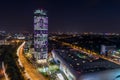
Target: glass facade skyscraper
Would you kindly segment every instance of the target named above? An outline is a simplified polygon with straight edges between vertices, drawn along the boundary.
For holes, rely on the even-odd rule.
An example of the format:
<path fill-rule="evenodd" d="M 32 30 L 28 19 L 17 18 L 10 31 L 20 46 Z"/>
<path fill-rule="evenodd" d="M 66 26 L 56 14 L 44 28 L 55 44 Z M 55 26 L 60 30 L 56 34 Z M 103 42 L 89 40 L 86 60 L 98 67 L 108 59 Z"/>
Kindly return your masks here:
<path fill-rule="evenodd" d="M 39 10 L 35 10 L 34 15 L 34 47 L 35 51 L 34 55 L 36 59 L 37 60 L 46 59 L 47 58 L 48 50 L 48 21 L 47 12 L 46 11 L 42 9 L 37 9 Z"/>

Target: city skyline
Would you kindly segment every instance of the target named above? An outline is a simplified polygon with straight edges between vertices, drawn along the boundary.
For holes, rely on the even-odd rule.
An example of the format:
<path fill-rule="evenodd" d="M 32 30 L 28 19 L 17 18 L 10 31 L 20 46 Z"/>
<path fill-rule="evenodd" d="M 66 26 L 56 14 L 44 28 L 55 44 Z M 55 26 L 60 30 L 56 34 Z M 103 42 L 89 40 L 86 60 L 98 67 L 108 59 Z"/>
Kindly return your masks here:
<path fill-rule="evenodd" d="M 46 9 L 48 11 L 49 23 L 49 32 L 53 32 L 57 31 L 62 32 L 104 32 L 111 32 L 120 33 L 119 28 L 120 30 L 120 22 L 119 24 L 120 18 L 120 9 L 119 11 L 120 6 L 120 4 L 119 6 L 120 1 L 115 1 L 111 0 L 108 2 L 109 1 L 97 0 L 89 1 L 87 0 L 83 1 L 84 0 L 78 1 L 72 1 L 74 0 L 68 1 L 63 1 L 65 0 L 58 1 L 53 0 L 51 1 L 41 0 L 17 1 L 11 1 L 5 0 L 7 1 L 1 1 L 0 4 L 1 15 L 0 16 L 0 30 L 5 30 L 9 32 L 15 32 L 28 31 L 33 32 L 33 13 L 35 9 L 42 8 Z"/>
<path fill-rule="evenodd" d="M 120 80 L 120 26 L 120 5 L 120 1 L 116 0 L 108 0 L 110 1 L 102 0 L 81 0 L 77 1 L 69 0 L 58 0 L 60 1 L 52 0 L 22 0 L 18 1 L 14 0 L 5 0 L 0 2 L 0 80 L 39 80 L 37 79 L 46 80 Z"/>

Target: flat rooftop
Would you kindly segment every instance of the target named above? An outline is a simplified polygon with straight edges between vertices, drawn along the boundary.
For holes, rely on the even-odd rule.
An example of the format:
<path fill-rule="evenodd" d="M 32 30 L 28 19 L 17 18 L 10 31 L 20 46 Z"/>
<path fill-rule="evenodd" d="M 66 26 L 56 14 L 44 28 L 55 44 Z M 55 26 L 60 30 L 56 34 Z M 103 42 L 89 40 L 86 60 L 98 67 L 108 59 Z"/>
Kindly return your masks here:
<path fill-rule="evenodd" d="M 74 50 L 67 50 L 63 49 L 61 50 L 55 50 L 55 53 L 61 57 L 66 65 L 70 67 L 68 68 L 70 68 L 79 73 L 83 73 L 96 72 L 107 70 L 115 69 L 120 67 L 120 66 L 116 64 L 100 58 L 85 54 L 81 52 Z"/>

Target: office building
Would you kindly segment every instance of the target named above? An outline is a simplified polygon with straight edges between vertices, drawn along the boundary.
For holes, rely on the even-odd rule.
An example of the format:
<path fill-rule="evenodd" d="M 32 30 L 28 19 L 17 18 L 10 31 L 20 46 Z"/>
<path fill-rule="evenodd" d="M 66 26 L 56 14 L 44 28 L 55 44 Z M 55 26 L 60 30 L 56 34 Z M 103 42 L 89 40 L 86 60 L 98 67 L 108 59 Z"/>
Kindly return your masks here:
<path fill-rule="evenodd" d="M 48 21 L 47 12 L 46 11 L 42 9 L 37 9 L 39 10 L 35 10 L 34 15 L 34 46 L 35 52 L 34 57 L 37 59 L 35 60 L 40 60 L 47 59 L 48 47 Z"/>

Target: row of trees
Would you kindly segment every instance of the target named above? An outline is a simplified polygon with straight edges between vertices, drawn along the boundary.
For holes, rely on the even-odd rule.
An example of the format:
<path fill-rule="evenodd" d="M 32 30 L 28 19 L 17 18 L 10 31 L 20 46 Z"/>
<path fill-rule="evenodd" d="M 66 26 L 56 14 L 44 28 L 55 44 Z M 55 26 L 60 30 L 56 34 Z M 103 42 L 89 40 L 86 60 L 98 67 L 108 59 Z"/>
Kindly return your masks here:
<path fill-rule="evenodd" d="M 2 57 L 6 67 L 6 73 L 7 73 L 9 78 L 11 79 L 9 80 L 24 80 L 24 77 L 22 75 L 18 65 L 17 66 L 18 61 L 17 63 L 18 59 L 17 61 L 18 57 L 16 54 L 16 51 L 18 47 L 20 44 L 21 43 L 15 45 L 1 46 L 0 49 L 1 54 L 2 52 Z"/>

